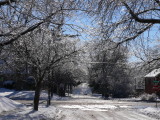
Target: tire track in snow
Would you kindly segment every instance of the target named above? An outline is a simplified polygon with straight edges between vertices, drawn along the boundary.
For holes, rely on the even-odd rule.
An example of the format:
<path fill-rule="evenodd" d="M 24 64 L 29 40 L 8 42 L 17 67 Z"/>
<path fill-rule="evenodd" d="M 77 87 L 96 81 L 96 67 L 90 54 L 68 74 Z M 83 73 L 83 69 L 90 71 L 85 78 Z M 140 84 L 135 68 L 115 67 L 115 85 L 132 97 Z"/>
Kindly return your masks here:
<path fill-rule="evenodd" d="M 59 104 L 55 106 L 59 108 L 58 109 L 62 110 L 62 112 L 60 116 L 63 116 L 59 119 L 55 119 L 58 120 L 156 120 L 155 118 L 151 118 L 145 115 L 138 113 L 130 106 L 124 102 L 123 101 L 120 105 L 118 101 L 107 101 L 107 100 L 102 104 L 98 104 L 103 100 L 97 99 L 96 98 L 94 103 L 94 99 L 87 98 L 85 97 L 84 101 L 82 98 L 78 100 L 77 98 L 75 102 L 74 98 L 72 102 L 72 100 L 68 100 L 68 105 L 66 100 L 65 103 L 65 105 L 63 101 L 62 100 L 62 104 L 59 100 Z"/>

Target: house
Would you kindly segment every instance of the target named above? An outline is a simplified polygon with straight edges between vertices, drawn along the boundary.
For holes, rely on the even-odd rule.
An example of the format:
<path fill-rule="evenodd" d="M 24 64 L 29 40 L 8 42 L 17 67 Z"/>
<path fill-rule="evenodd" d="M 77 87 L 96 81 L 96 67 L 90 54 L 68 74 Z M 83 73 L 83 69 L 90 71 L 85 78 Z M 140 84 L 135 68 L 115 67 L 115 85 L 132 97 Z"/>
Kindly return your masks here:
<path fill-rule="evenodd" d="M 159 69 L 155 69 L 148 74 L 144 77 L 145 79 L 145 92 L 151 94 L 157 92 L 158 95 L 160 95 L 160 67 Z"/>

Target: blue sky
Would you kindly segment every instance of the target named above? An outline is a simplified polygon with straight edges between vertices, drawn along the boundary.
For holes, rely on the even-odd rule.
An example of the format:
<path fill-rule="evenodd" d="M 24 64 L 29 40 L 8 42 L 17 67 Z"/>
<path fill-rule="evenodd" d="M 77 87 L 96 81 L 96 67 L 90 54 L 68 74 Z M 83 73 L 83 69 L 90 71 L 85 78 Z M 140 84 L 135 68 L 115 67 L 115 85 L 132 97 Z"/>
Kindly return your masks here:
<path fill-rule="evenodd" d="M 67 24 L 71 24 L 76 25 L 73 27 L 77 28 L 79 28 L 75 26 L 80 26 L 80 27 L 85 30 L 84 31 L 79 33 L 75 29 L 75 31 L 72 29 L 69 28 L 71 27 L 65 26 L 69 29 L 63 33 L 68 34 L 72 34 L 77 35 L 75 34 L 80 34 L 82 35 L 78 37 L 82 40 L 80 41 L 89 41 L 90 39 L 94 39 L 89 35 L 88 35 L 87 31 L 93 27 L 93 28 L 96 27 L 97 23 L 93 22 L 92 23 L 92 18 L 84 14 L 82 13 L 84 12 L 79 12 L 78 14 L 74 15 L 71 19 L 67 19 Z M 149 32 L 145 32 L 142 36 L 144 37 L 142 38 L 145 42 L 144 41 L 144 45 L 146 48 L 149 47 L 151 48 L 152 46 L 154 49 L 154 46 L 159 45 L 160 45 L 160 41 L 158 41 L 160 38 L 160 36 L 158 32 L 159 32 L 159 27 L 160 26 L 156 25 L 155 26 L 151 28 Z M 140 60 L 136 58 L 138 57 L 133 56 L 135 55 L 131 53 L 134 51 L 130 51 L 129 62 L 133 62 L 138 61 Z M 133 45 L 128 49 L 131 49 L 135 46 Z M 138 39 L 140 38 L 136 39 L 136 41 L 141 41 Z M 81 29 L 77 29 L 80 30 L 81 32 Z M 95 38 L 97 37 L 95 36 L 94 36 Z"/>

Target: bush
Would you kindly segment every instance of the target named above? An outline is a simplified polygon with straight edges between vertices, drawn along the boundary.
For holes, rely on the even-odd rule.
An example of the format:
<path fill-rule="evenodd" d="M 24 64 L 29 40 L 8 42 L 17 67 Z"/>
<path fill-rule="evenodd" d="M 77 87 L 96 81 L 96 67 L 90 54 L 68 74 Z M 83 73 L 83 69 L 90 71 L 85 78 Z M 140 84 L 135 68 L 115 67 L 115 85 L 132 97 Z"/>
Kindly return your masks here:
<path fill-rule="evenodd" d="M 140 96 L 140 99 L 143 101 L 147 101 L 152 102 L 156 101 L 156 97 L 157 97 L 155 93 L 149 94 L 145 94 L 147 93 L 143 94 Z"/>

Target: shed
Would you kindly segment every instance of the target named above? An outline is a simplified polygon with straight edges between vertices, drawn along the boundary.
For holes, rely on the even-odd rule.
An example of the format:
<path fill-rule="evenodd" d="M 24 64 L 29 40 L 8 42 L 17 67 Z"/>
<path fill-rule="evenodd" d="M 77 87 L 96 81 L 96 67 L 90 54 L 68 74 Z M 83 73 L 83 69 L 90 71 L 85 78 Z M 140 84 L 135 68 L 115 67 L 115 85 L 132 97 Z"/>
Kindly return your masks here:
<path fill-rule="evenodd" d="M 151 93 L 155 93 L 155 92 L 154 88 L 153 90 L 154 86 L 160 86 L 160 67 L 159 69 L 155 69 L 149 73 L 145 76 L 144 75 L 145 81 L 145 92 L 151 94 Z M 157 92 L 160 96 L 160 90 L 159 90 Z"/>

